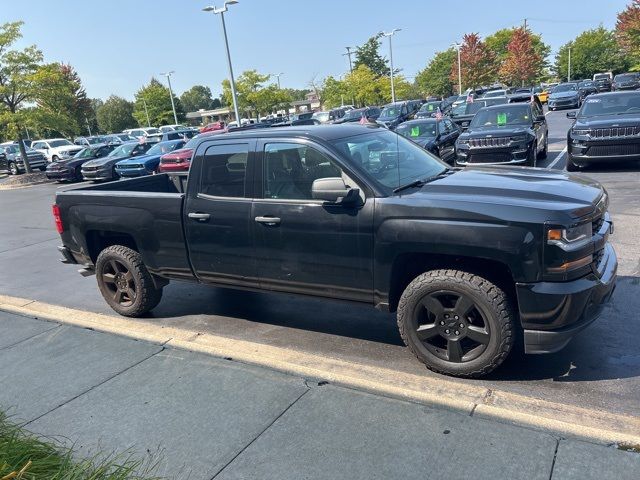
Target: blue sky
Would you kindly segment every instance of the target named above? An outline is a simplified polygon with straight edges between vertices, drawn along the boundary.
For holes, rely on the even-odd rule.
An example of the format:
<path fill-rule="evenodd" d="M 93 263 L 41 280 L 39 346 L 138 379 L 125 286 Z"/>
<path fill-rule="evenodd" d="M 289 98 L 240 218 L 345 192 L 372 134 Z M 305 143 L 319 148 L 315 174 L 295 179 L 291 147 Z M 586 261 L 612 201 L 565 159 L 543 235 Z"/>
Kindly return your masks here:
<path fill-rule="evenodd" d="M 477 32 L 485 36 L 498 29 L 518 25 L 527 17 L 531 30 L 541 34 L 554 51 L 582 31 L 602 25 L 609 29 L 615 25 L 616 15 L 629 0 L 484 0 L 480 1 L 448 0 L 239 0 L 238 4 L 230 6 L 226 19 L 235 74 L 253 68 L 264 73 L 283 73 L 281 85 L 304 89 L 312 77 L 322 78 L 330 74 L 339 76 L 349 69 L 344 47 L 360 45 L 377 31 L 403 28 L 394 38 L 394 64 L 410 78 L 424 67 L 434 52 L 445 49 L 465 33 Z M 172 84 L 178 94 L 195 84 L 208 85 L 217 96 L 227 70 L 219 16 L 200 11 L 211 0 L 66 0 L 58 2 L 47 0 L 23 0 L 12 4 L 11 12 L 3 8 L 0 22 L 20 19 L 25 21 L 23 44 L 37 44 L 43 51 L 47 61 L 61 61 L 71 63 L 80 74 L 89 96 L 104 98 L 113 93 L 129 98 L 155 74 L 174 69 Z M 388 45 L 385 41 L 382 52 L 388 55 Z"/>

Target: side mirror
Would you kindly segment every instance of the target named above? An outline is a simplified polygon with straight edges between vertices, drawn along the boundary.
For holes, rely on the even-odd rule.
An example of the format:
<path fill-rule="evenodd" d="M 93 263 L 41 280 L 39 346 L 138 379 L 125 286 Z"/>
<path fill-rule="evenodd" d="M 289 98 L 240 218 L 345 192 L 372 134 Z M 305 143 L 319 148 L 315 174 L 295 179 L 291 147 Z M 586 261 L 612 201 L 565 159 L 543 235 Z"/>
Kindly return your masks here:
<path fill-rule="evenodd" d="M 321 200 L 340 205 L 357 205 L 360 201 L 359 189 L 348 188 L 341 177 L 329 177 L 329 178 L 315 179 L 312 185 L 312 199 Z"/>
<path fill-rule="evenodd" d="M 544 115 L 540 115 L 536 117 L 535 120 L 538 123 L 543 123 L 546 119 Z"/>
<path fill-rule="evenodd" d="M 570 111 L 572 112 L 567 112 L 566 117 L 571 119 L 575 119 L 577 116 L 577 112 L 575 111 Z"/>

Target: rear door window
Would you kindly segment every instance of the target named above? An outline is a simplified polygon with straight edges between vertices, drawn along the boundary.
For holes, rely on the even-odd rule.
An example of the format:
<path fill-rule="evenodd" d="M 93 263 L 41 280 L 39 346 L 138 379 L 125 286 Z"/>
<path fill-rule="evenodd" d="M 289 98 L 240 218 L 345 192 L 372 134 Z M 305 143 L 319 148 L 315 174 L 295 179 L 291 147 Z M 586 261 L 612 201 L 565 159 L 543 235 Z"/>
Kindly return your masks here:
<path fill-rule="evenodd" d="M 199 193 L 211 196 L 237 198 L 245 197 L 246 174 L 249 149 L 249 144 L 223 144 L 221 145 L 213 145 L 206 150 L 202 164 Z"/>

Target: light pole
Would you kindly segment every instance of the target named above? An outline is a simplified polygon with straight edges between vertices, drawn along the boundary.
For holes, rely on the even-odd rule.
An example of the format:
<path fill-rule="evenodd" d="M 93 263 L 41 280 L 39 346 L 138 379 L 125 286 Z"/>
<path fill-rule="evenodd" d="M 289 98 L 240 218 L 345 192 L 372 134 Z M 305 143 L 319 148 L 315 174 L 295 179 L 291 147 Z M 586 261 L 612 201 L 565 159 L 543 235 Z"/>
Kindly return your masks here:
<path fill-rule="evenodd" d="M 226 0 L 223 7 L 217 8 L 214 6 L 208 6 L 202 9 L 206 12 L 212 12 L 215 14 L 220 14 L 222 25 L 226 49 L 231 89 L 234 110 L 238 126 L 240 126 L 240 116 L 238 107 L 236 91 L 231 59 L 225 23 L 224 17 L 224 13 L 228 11 L 228 6 L 234 4 L 238 3 L 238 0 Z"/>
<path fill-rule="evenodd" d="M 462 45 L 455 41 L 452 45 L 453 48 L 456 48 L 457 52 L 458 66 L 458 73 L 459 91 L 459 95 L 463 94 L 462 93 L 462 87 L 461 66 L 461 57 L 460 50 Z"/>
<path fill-rule="evenodd" d="M 394 74 L 393 58 L 392 47 L 392 36 L 397 32 L 402 30 L 397 28 L 389 32 L 380 31 L 380 35 L 389 38 L 390 60 L 390 74 L 391 86 L 392 102 L 395 103 L 395 97 Z"/>
<path fill-rule="evenodd" d="M 174 119 L 176 126 L 178 122 L 176 110 L 173 96 L 171 83 L 170 78 L 173 73 L 175 73 L 174 71 L 170 71 L 166 73 L 163 73 L 159 74 L 167 77 L 170 94 L 170 96 L 172 107 Z"/>
<path fill-rule="evenodd" d="M 284 73 L 282 72 L 277 74 L 271 74 L 276 77 L 277 77 L 278 90 L 279 89 L 281 89 L 280 78 L 281 75 L 284 75 Z"/>
<path fill-rule="evenodd" d="M 150 120 L 150 119 L 146 102 L 144 98 L 144 97 L 141 96 L 143 103 L 144 108 L 147 121 L 148 125 L 148 127 L 151 127 Z"/>
<path fill-rule="evenodd" d="M 568 67 L 567 82 L 570 82 L 571 74 L 571 48 L 569 45 L 568 50 Z"/>

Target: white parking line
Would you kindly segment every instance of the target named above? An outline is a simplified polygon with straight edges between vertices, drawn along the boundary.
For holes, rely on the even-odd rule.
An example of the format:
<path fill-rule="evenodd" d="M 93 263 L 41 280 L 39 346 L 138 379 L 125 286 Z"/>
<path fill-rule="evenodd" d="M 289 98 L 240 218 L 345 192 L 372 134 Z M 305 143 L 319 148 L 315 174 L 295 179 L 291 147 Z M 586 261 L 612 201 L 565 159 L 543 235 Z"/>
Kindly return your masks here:
<path fill-rule="evenodd" d="M 567 152 L 567 147 L 565 147 L 555 158 L 546 168 L 548 169 L 552 169 L 555 165 L 559 163 Z"/>
<path fill-rule="evenodd" d="M 545 114 L 546 117 L 548 115 L 553 112 L 550 110 L 548 110 Z"/>

